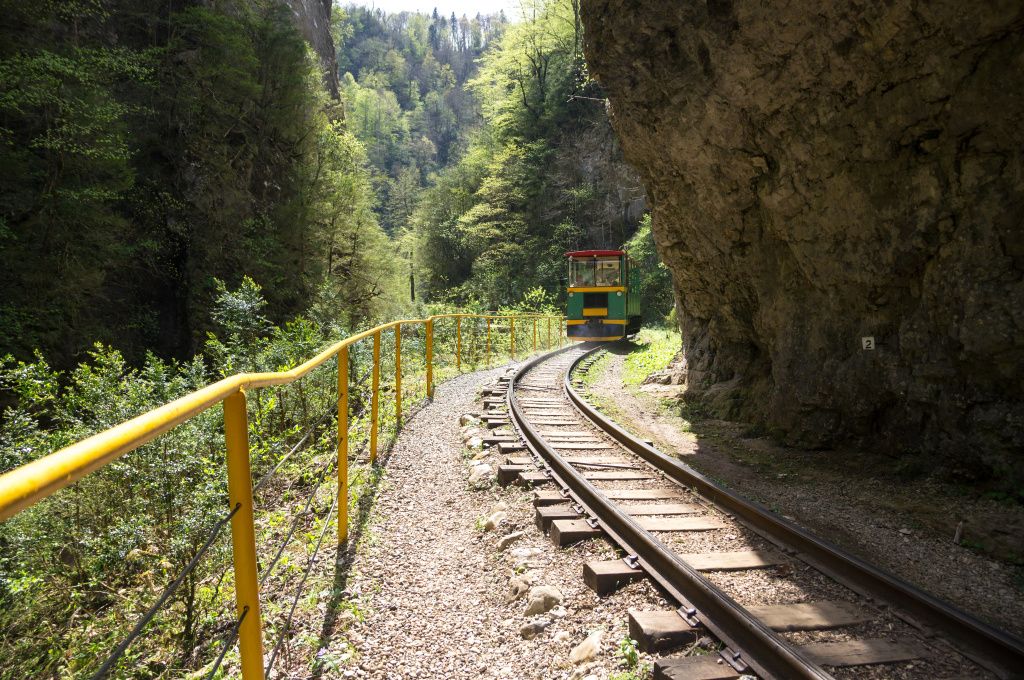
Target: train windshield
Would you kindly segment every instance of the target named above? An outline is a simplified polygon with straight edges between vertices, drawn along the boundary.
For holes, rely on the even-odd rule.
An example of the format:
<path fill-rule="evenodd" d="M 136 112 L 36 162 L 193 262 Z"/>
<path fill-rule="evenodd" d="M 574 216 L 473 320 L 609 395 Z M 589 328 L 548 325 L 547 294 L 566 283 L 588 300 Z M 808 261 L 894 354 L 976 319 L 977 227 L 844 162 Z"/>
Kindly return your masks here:
<path fill-rule="evenodd" d="M 601 287 L 621 285 L 620 268 L 620 258 L 598 258 L 570 259 L 569 282 L 570 287 Z"/>

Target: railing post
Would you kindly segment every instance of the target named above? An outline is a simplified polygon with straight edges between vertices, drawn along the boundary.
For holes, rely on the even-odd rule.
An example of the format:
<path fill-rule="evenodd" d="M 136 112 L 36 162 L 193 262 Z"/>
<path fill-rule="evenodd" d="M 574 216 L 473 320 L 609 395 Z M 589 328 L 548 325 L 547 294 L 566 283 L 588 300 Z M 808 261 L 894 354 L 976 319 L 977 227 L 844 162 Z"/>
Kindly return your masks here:
<path fill-rule="evenodd" d="M 247 411 L 245 393 L 240 391 L 226 398 L 223 403 L 229 498 L 230 509 L 238 508 L 231 520 L 234 575 L 236 594 L 236 615 L 244 618 L 239 628 L 238 638 L 242 677 L 246 680 L 264 680 L 262 631 L 254 525 L 252 483 L 249 456 Z"/>
<path fill-rule="evenodd" d="M 344 345 L 337 354 L 338 372 L 337 431 L 338 445 L 337 476 L 338 540 L 339 544 L 344 543 L 348 536 L 348 456 L 349 370 L 349 355 L 348 346 Z"/>
<path fill-rule="evenodd" d="M 433 319 L 426 320 L 426 341 L 425 352 L 426 374 L 426 391 L 428 400 L 433 398 Z"/>
<path fill-rule="evenodd" d="M 510 318 L 510 349 L 511 357 L 514 361 L 516 352 L 515 349 L 515 315 Z"/>
<path fill-rule="evenodd" d="M 490 365 L 491 339 L 491 318 L 489 315 L 486 319 L 486 366 L 489 367 Z"/>
<path fill-rule="evenodd" d="M 371 464 L 376 461 L 378 440 L 379 391 L 380 369 L 380 354 L 381 334 L 379 330 L 373 334 L 373 356 L 372 379 L 371 414 L 370 433 L 370 440 L 369 444 L 370 452 L 369 458 Z"/>
<path fill-rule="evenodd" d="M 456 316 L 456 366 L 457 372 L 461 371 L 461 316 Z"/>
<path fill-rule="evenodd" d="M 401 428 L 402 418 L 402 389 L 401 380 L 402 376 L 401 367 L 401 356 L 402 324 L 398 323 L 395 327 L 395 389 L 396 431 Z"/>
<path fill-rule="evenodd" d="M 533 319 L 533 351 L 536 352 L 537 350 L 537 319 L 535 316 Z"/>

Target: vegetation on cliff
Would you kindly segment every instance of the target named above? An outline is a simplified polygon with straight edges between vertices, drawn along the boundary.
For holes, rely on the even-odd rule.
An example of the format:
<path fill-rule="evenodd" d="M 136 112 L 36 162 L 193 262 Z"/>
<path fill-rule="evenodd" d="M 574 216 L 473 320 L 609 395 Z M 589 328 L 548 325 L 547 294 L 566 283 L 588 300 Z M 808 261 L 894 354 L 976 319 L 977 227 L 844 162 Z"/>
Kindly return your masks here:
<path fill-rule="evenodd" d="M 116 345 L 132 363 L 151 350 L 162 356 L 187 357 L 198 348 L 208 328 L 215 277 L 235 284 L 247 273 L 265 286 L 269 317 L 279 323 L 314 304 L 326 305 L 342 326 L 353 327 L 389 309 L 394 290 L 395 257 L 376 219 L 365 151 L 342 122 L 342 108 L 323 94 L 318 68 L 284 4 L 267 0 L 231 0 L 214 4 L 184 3 L 171 9 L 155 2 L 109 2 L 3 2 L 0 30 L 0 204 L 0 350 L 24 359 L 40 348 L 59 366 L 70 366 L 95 341 Z"/>
<path fill-rule="evenodd" d="M 479 71 L 467 86 L 481 104 L 482 124 L 469 133 L 465 152 L 454 166 L 442 171 L 412 214 L 405 240 L 413 254 L 421 290 L 427 295 L 491 307 L 512 302 L 523 288 L 540 286 L 560 302 L 564 299 L 564 251 L 584 247 L 620 247 L 635 233 L 644 205 L 644 191 L 632 170 L 623 163 L 607 117 L 600 88 L 589 77 L 582 55 L 582 27 L 574 0 L 550 0 L 507 29 L 480 61 Z"/>

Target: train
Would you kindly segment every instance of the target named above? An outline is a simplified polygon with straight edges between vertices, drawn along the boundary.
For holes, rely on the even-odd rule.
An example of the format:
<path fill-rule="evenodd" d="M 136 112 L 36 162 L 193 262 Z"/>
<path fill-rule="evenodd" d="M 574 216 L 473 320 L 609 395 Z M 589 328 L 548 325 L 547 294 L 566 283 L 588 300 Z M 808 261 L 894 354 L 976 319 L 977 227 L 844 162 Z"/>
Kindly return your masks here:
<path fill-rule="evenodd" d="M 637 291 L 637 271 L 627 252 L 623 250 L 582 250 L 565 253 L 569 265 L 566 313 L 567 335 L 570 340 L 608 342 L 620 340 L 639 331 L 641 324 L 641 314 L 639 298 Z"/>

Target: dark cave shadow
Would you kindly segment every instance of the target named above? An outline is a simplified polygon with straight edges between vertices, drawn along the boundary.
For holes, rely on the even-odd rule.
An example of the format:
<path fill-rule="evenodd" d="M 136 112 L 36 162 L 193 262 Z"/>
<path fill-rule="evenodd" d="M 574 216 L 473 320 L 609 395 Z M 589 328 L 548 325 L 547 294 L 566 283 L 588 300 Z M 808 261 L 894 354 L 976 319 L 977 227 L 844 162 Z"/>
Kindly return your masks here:
<path fill-rule="evenodd" d="M 593 342 L 588 344 L 594 347 L 599 347 L 612 354 L 624 356 L 643 349 L 646 346 L 629 339 L 624 339 L 612 342 Z"/>

